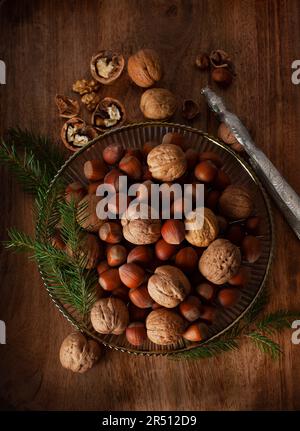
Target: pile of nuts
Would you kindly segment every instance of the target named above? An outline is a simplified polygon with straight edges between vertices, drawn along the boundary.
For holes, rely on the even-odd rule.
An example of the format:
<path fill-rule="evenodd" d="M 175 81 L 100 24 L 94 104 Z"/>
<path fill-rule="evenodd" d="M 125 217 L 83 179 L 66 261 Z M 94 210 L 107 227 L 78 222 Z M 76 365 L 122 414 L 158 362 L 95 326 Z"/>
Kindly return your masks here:
<path fill-rule="evenodd" d="M 218 50 L 213 50 L 210 54 L 204 53 L 200 54 L 196 57 L 195 62 L 196 67 L 203 71 L 206 70 L 211 69 L 211 78 L 215 83 L 221 87 L 228 87 L 232 82 L 235 74 L 234 69 L 233 63 L 228 53 L 220 49 L 216 49 Z"/>
<path fill-rule="evenodd" d="M 94 330 L 101 334 L 125 334 L 129 343 L 134 346 L 142 346 L 147 339 L 159 345 L 169 345 L 179 342 L 182 338 L 190 342 L 198 342 L 206 338 L 209 325 L 213 324 L 222 307 L 232 307 L 239 300 L 242 288 L 247 284 L 251 275 L 249 266 L 260 258 L 262 250 L 259 234 L 260 218 L 254 214 L 253 196 L 246 187 L 232 183 L 222 166 L 222 159 L 214 152 L 199 152 L 193 148 L 183 135 L 175 132 L 166 134 L 161 142 L 145 142 L 142 149 L 124 148 L 120 143 L 113 143 L 104 148 L 101 158 L 84 162 L 84 176 L 89 182 L 87 187 L 79 183 L 70 183 L 66 189 L 66 201 L 74 200 L 78 206 L 77 220 L 84 232 L 80 252 L 87 257 L 87 268 L 97 270 L 99 276 L 98 297 L 92 308 L 90 317 Z M 187 224 L 194 224 L 195 208 L 185 219 L 183 201 L 172 201 L 172 212 L 181 208 L 182 217 L 178 219 L 140 219 L 127 210 L 121 215 L 117 204 L 112 208 L 118 216 L 115 220 L 100 220 L 96 214 L 97 203 L 103 198 L 96 195 L 97 186 L 110 183 L 118 196 L 118 178 L 126 176 L 129 184 L 144 184 L 150 190 L 152 184 L 204 184 L 205 204 L 202 227 L 187 230 Z M 157 67 L 141 74 L 136 73 L 135 62 L 146 61 L 142 55 L 129 61 L 132 78 L 145 86 L 160 78 Z M 113 56 L 110 63 L 100 64 L 99 69 L 109 76 L 114 66 L 119 74 L 122 63 Z M 71 254 L 68 244 L 63 244 L 56 238 L 53 244 Z M 154 67 L 158 60 L 153 56 L 152 62 Z M 85 203 L 83 213 L 79 209 Z"/>

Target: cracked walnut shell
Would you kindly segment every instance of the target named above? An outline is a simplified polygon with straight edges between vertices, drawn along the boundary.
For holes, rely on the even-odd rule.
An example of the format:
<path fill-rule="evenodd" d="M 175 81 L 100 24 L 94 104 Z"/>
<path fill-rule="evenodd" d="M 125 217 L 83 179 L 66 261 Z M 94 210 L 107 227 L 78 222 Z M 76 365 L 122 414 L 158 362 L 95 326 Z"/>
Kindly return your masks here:
<path fill-rule="evenodd" d="M 181 177 L 186 171 L 187 167 L 187 163 L 184 152 L 182 150 L 179 146 L 171 144 L 162 144 L 157 146 L 151 150 L 147 157 L 147 162 L 150 171 L 153 177 L 159 180 L 164 181 L 172 181 L 176 179 Z"/>
<path fill-rule="evenodd" d="M 153 343 L 161 345 L 169 345 L 175 343 L 179 341 L 185 329 L 185 323 L 182 317 L 178 314 L 170 310 L 168 310 L 161 308 L 151 312 L 147 317 L 146 322 L 147 336 Z"/>
<path fill-rule="evenodd" d="M 55 97 L 55 101 L 60 117 L 69 119 L 70 118 L 77 116 L 79 114 L 80 110 L 79 102 L 78 101 L 62 95 L 56 95 Z"/>
<path fill-rule="evenodd" d="M 199 213 L 197 217 L 196 211 L 192 211 L 188 216 L 185 221 L 185 225 L 186 233 L 185 237 L 188 242 L 198 247 L 206 247 L 214 240 L 215 240 L 219 232 L 218 221 L 214 213 L 208 208 L 203 208 L 203 214 Z"/>
<path fill-rule="evenodd" d="M 112 84 L 121 74 L 124 68 L 125 62 L 123 55 L 107 50 L 103 50 L 97 54 L 92 57 L 90 65 L 91 74 L 95 80 L 103 84 Z"/>
<path fill-rule="evenodd" d="M 77 117 L 73 117 L 66 121 L 61 130 L 61 139 L 64 144 L 69 150 L 73 151 L 77 151 L 82 147 L 86 145 L 87 143 L 98 135 L 97 131 L 92 127 L 88 125 L 81 119 Z"/>
<path fill-rule="evenodd" d="M 217 239 L 209 245 L 207 249 L 203 253 L 199 261 L 199 270 L 206 279 L 217 285 L 223 284 L 229 281 L 232 277 L 236 275 L 241 265 L 241 254 L 239 248 L 226 239 Z"/>
<path fill-rule="evenodd" d="M 111 297 L 98 300 L 93 306 L 91 310 L 91 322 L 93 327 L 98 333 L 105 334 L 112 334 L 119 335 L 123 333 L 128 325 L 129 321 L 129 313 L 127 308 L 124 302 L 118 298 Z"/>
<path fill-rule="evenodd" d="M 159 304 L 167 308 L 172 308 L 176 307 L 179 303 L 183 301 L 188 294 L 190 293 L 191 287 L 190 283 L 188 279 L 181 270 L 176 267 L 168 265 L 157 267 L 154 273 L 149 279 L 148 284 L 148 290 L 149 294 L 154 301 Z"/>
<path fill-rule="evenodd" d="M 102 99 L 96 107 L 92 115 L 92 124 L 101 131 L 105 131 L 109 129 L 118 125 L 119 127 L 125 120 L 125 109 L 121 102 L 115 99 L 109 97 L 105 97 L 107 98 Z"/>
<path fill-rule="evenodd" d="M 251 215 L 254 206 L 252 197 L 246 187 L 242 186 L 232 185 L 228 185 L 222 194 L 219 200 L 219 205 L 221 213 L 225 216 L 231 219 L 235 220 L 247 218 Z"/>
<path fill-rule="evenodd" d="M 128 63 L 127 67 L 128 73 L 133 82 L 137 85 L 145 88 L 150 87 L 160 80 L 162 76 L 162 69 L 160 59 L 156 51 L 149 49 L 142 49 L 128 59 Z"/>
<path fill-rule="evenodd" d="M 156 120 L 163 120 L 167 119 L 172 116 L 175 112 L 177 108 L 177 101 L 176 97 L 173 93 L 166 89 L 160 88 L 154 88 L 145 91 L 141 97 L 140 104 L 140 108 L 144 116 L 149 119 Z"/>
<path fill-rule="evenodd" d="M 99 345 L 95 341 L 91 340 L 87 340 L 84 335 L 78 332 L 74 332 L 76 333 L 72 333 L 65 338 L 61 346 L 59 354 L 61 364 L 65 368 L 70 370 L 74 372 L 83 373 L 92 368 L 95 363 L 99 360 L 101 353 L 101 349 Z"/>

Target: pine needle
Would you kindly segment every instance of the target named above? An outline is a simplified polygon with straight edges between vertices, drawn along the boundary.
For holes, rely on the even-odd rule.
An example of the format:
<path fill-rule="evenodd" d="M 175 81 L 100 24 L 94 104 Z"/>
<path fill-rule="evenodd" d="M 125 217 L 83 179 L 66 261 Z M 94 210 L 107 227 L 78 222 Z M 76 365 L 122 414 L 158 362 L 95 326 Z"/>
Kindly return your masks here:
<path fill-rule="evenodd" d="M 294 311 L 279 310 L 269 314 L 257 323 L 256 322 L 256 327 L 260 330 L 265 332 L 271 335 L 272 333 L 278 332 L 286 328 L 291 328 L 291 323 L 295 320 L 300 318 L 300 312 Z"/>
<path fill-rule="evenodd" d="M 282 350 L 281 350 L 279 345 L 271 339 L 265 335 L 262 334 L 256 331 L 255 331 L 248 334 L 247 335 L 247 336 L 256 346 L 258 348 L 264 353 L 268 354 L 272 359 L 276 359 L 282 354 Z"/>
<path fill-rule="evenodd" d="M 234 350 L 238 348 L 238 343 L 236 339 L 218 339 L 212 341 L 208 343 L 190 350 L 189 350 L 175 354 L 171 354 L 169 355 L 171 359 L 201 359 L 210 358 L 227 351 Z"/>

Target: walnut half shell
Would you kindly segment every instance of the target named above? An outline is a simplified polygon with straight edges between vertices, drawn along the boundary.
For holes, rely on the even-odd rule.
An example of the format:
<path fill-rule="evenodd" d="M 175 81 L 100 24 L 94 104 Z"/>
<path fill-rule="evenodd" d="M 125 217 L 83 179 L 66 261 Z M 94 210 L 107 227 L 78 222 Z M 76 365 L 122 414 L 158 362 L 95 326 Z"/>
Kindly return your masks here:
<path fill-rule="evenodd" d="M 121 74 L 124 68 L 125 62 L 124 58 L 122 54 L 117 53 L 110 51 L 104 50 L 93 56 L 90 65 L 91 74 L 95 80 L 103 84 L 112 84 Z"/>
<path fill-rule="evenodd" d="M 146 321 L 147 335 L 148 337 L 153 343 L 161 345 L 167 345 L 175 343 L 179 341 L 184 331 L 185 327 L 184 321 L 180 315 L 172 311 L 162 308 L 153 311 L 149 314 Z"/>
<path fill-rule="evenodd" d="M 125 109 L 121 102 L 115 99 L 108 97 L 102 99 L 96 107 L 92 115 L 92 122 L 93 126 L 102 131 L 105 131 L 113 127 L 120 126 L 125 120 Z"/>
<path fill-rule="evenodd" d="M 96 130 L 92 127 L 86 124 L 82 119 L 75 117 L 67 121 L 63 126 L 61 132 L 61 139 L 64 144 L 69 150 L 73 151 L 77 151 L 82 147 L 86 145 L 91 140 L 95 138 L 98 134 Z"/>
<path fill-rule="evenodd" d="M 60 117 L 69 119 L 70 118 L 75 117 L 79 114 L 80 110 L 79 102 L 66 96 L 62 95 L 56 95 L 55 97 L 55 101 Z"/>

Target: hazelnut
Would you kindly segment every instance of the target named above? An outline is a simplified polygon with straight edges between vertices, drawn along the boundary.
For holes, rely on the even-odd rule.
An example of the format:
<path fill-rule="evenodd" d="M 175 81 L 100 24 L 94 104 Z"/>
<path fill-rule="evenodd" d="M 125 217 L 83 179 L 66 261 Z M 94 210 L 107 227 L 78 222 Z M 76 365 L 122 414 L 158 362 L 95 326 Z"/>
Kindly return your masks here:
<path fill-rule="evenodd" d="M 242 243 L 242 253 L 245 259 L 250 263 L 255 263 L 260 257 L 262 253 L 262 245 L 260 240 L 253 236 L 249 235 L 244 238 L 244 239 Z"/>
<path fill-rule="evenodd" d="M 194 211 L 189 214 L 185 221 L 186 234 L 185 237 L 188 242 L 198 247 L 205 247 L 209 245 L 217 236 L 219 231 L 217 218 L 212 211 L 208 208 L 204 208 L 202 216 Z"/>
<path fill-rule="evenodd" d="M 214 163 L 214 165 L 220 168 L 222 167 L 223 163 L 219 155 L 212 151 L 207 151 L 205 152 L 201 152 L 199 155 L 199 160 L 200 162 L 209 160 Z"/>
<path fill-rule="evenodd" d="M 128 73 L 133 82 L 137 85 L 145 88 L 150 87 L 161 79 L 162 75 L 162 68 L 159 56 L 158 56 L 157 52 L 151 49 L 142 49 L 135 54 L 129 57 L 127 67 Z"/>
<path fill-rule="evenodd" d="M 78 249 L 73 250 L 69 242 L 66 246 L 66 252 L 70 257 L 74 257 L 78 259 L 86 269 L 91 269 L 96 267 L 98 262 L 101 257 L 100 243 L 96 236 L 92 235 L 93 234 L 84 233 L 81 238 L 79 244 Z"/>
<path fill-rule="evenodd" d="M 88 194 L 79 202 L 77 212 L 77 216 L 76 216 L 78 224 L 85 230 L 93 232 L 97 232 L 105 221 L 98 218 L 96 211 L 97 204 L 100 200 L 100 198 L 92 194 Z"/>
<path fill-rule="evenodd" d="M 119 179 L 120 177 L 126 175 L 123 173 L 118 169 L 114 168 L 115 169 L 112 169 L 105 175 L 104 179 L 104 183 L 106 184 L 110 184 L 115 190 L 117 193 L 119 190 Z"/>
<path fill-rule="evenodd" d="M 215 211 L 217 208 L 219 199 L 221 194 L 220 191 L 216 190 L 211 190 L 208 194 L 206 200 L 206 206 L 213 211 Z"/>
<path fill-rule="evenodd" d="M 111 294 L 115 297 L 121 299 L 124 303 L 128 303 L 129 299 L 129 290 L 126 286 L 122 285 L 121 286 L 116 288 L 111 291 Z"/>
<path fill-rule="evenodd" d="M 164 239 L 160 239 L 155 245 L 155 251 L 156 257 L 160 260 L 164 261 L 168 260 L 176 253 L 177 249 L 176 245 L 174 245 L 167 243 Z"/>
<path fill-rule="evenodd" d="M 141 322 L 132 322 L 126 329 L 126 335 L 127 341 L 131 344 L 135 346 L 141 346 L 147 339 L 147 334 L 145 326 L 145 324 Z"/>
<path fill-rule="evenodd" d="M 125 247 L 121 245 L 120 246 L 119 244 L 111 246 L 107 252 L 107 260 L 109 265 L 113 267 L 116 266 L 122 265 L 126 260 L 127 256 L 127 251 Z"/>
<path fill-rule="evenodd" d="M 182 270 L 184 272 L 190 273 L 191 272 L 197 268 L 199 258 L 197 252 L 191 247 L 185 247 L 178 251 L 178 252 L 175 257 L 175 262 L 176 266 Z"/>
<path fill-rule="evenodd" d="M 226 173 L 221 169 L 219 169 L 217 173 L 217 175 L 213 183 L 213 185 L 216 189 L 221 190 L 223 190 L 231 184 L 230 178 L 229 177 L 227 173 Z"/>
<path fill-rule="evenodd" d="M 146 322 L 147 336 L 153 343 L 161 345 L 167 345 L 171 344 L 176 343 L 180 340 L 185 327 L 185 323 L 181 316 L 174 312 L 163 308 L 152 311 L 147 317 Z"/>
<path fill-rule="evenodd" d="M 202 323 L 196 323 L 191 325 L 190 325 L 183 334 L 182 336 L 187 340 L 193 342 L 198 342 L 203 340 L 207 337 L 208 333 L 208 329 L 206 324 Z"/>
<path fill-rule="evenodd" d="M 191 289 L 190 283 L 188 279 L 181 270 L 173 266 L 165 265 L 157 268 L 152 276 L 148 279 L 148 290 L 150 295 L 154 301 L 163 306 L 167 308 L 173 308 L 177 306 L 189 293 Z"/>
<path fill-rule="evenodd" d="M 234 286 L 245 286 L 249 280 L 250 274 L 249 268 L 243 266 L 242 265 L 236 275 L 229 280 L 228 283 Z"/>
<path fill-rule="evenodd" d="M 140 245 L 133 248 L 129 253 L 127 257 L 127 263 L 147 264 L 148 264 L 152 261 L 153 257 L 153 253 L 152 249 L 148 246 L 144 245 Z"/>
<path fill-rule="evenodd" d="M 160 236 L 161 224 L 159 219 L 144 219 L 134 218 L 138 216 L 132 214 L 127 210 L 122 217 L 121 221 L 123 228 L 123 234 L 125 239 L 133 244 L 140 245 L 150 244 L 154 243 L 158 240 Z"/>
<path fill-rule="evenodd" d="M 129 297 L 132 303 L 138 307 L 141 308 L 149 308 L 153 305 L 154 301 L 153 300 L 150 296 L 148 291 L 147 284 L 144 284 L 134 289 L 130 289 L 129 292 Z"/>
<path fill-rule="evenodd" d="M 87 190 L 89 195 L 90 194 L 96 194 L 97 188 L 98 190 L 99 185 L 102 185 L 103 183 L 103 181 L 95 181 L 97 182 L 93 182 L 89 184 Z"/>
<path fill-rule="evenodd" d="M 98 333 L 105 334 L 112 334 L 119 335 L 123 333 L 128 325 L 129 319 L 129 315 L 128 310 L 126 306 L 123 301 L 118 298 L 110 297 L 98 300 L 93 306 L 91 310 L 91 322 L 93 327 Z"/>
<path fill-rule="evenodd" d="M 165 144 L 170 144 L 179 146 L 184 152 L 187 148 L 188 144 L 185 137 L 182 133 L 176 132 L 167 132 L 163 137 L 162 142 L 163 146 Z"/>
<path fill-rule="evenodd" d="M 199 319 L 201 312 L 202 305 L 200 299 L 194 296 L 189 296 L 189 297 L 179 304 L 179 310 L 183 317 L 190 322 L 192 322 L 198 319 Z"/>
<path fill-rule="evenodd" d="M 145 277 L 145 271 L 139 266 L 135 263 L 127 263 L 120 266 L 119 271 L 119 275 L 122 282 L 125 285 L 129 288 L 132 289 L 136 288 L 141 285 L 144 281 Z"/>
<path fill-rule="evenodd" d="M 88 142 L 98 136 L 97 131 L 92 127 L 86 124 L 81 118 L 73 117 L 66 122 L 62 127 L 60 136 L 63 143 L 69 150 L 73 151 L 77 151 L 84 146 L 88 144 Z"/>
<path fill-rule="evenodd" d="M 105 131 L 109 129 L 118 125 L 119 127 L 125 120 L 125 111 L 124 107 L 121 102 L 115 99 L 107 97 L 100 101 L 92 115 L 92 125 L 102 131 Z"/>
<path fill-rule="evenodd" d="M 134 156 L 130 155 L 126 155 L 120 160 L 119 165 L 120 170 L 124 172 L 132 179 L 137 180 L 141 179 L 143 171 L 142 170 L 142 165 L 140 161 Z"/>
<path fill-rule="evenodd" d="M 101 273 L 99 276 L 98 282 L 103 289 L 107 291 L 111 291 L 113 290 L 121 287 L 121 282 L 118 269 L 116 268 L 109 268 L 109 269 Z"/>
<path fill-rule="evenodd" d="M 119 162 L 122 157 L 124 153 L 124 149 L 122 145 L 118 143 L 112 143 L 105 147 L 102 153 L 103 158 L 106 163 L 110 165 L 113 165 Z"/>
<path fill-rule="evenodd" d="M 218 131 L 218 137 L 224 142 L 229 145 L 231 145 L 238 142 L 236 138 L 229 128 L 225 123 L 221 123 L 219 126 Z"/>
<path fill-rule="evenodd" d="M 197 294 L 203 299 L 207 301 L 211 301 L 214 299 L 216 292 L 216 287 L 211 284 L 203 282 L 198 285 L 197 284 L 196 290 Z"/>
<path fill-rule="evenodd" d="M 223 192 L 220 198 L 219 203 L 220 210 L 223 215 L 231 219 L 237 220 L 247 218 L 251 215 L 254 206 L 252 197 L 246 187 L 242 186 L 233 185 L 229 185 Z"/>
<path fill-rule="evenodd" d="M 153 178 L 163 181 L 173 181 L 176 179 L 181 177 L 186 171 L 187 163 L 184 152 L 182 150 L 179 146 L 172 144 L 161 144 L 153 149 L 147 156 L 147 163 Z"/>
<path fill-rule="evenodd" d="M 215 178 L 217 174 L 217 168 L 212 161 L 208 160 L 207 161 L 203 161 L 196 165 L 194 172 L 194 174 L 197 180 L 200 181 L 207 183 L 212 182 Z"/>
<path fill-rule="evenodd" d="M 55 102 L 57 106 L 59 112 L 59 116 L 63 118 L 68 118 L 68 119 L 76 116 L 79 114 L 80 110 L 79 102 L 78 101 L 62 95 L 56 95 L 55 98 Z"/>
<path fill-rule="evenodd" d="M 172 244 L 174 245 L 179 244 L 184 240 L 185 236 L 185 228 L 184 223 L 180 220 L 175 220 L 171 219 L 166 221 L 163 225 L 161 229 L 161 234 L 163 238 L 167 243 Z"/>
<path fill-rule="evenodd" d="M 107 260 L 104 260 L 102 261 L 98 264 L 96 268 L 98 273 L 98 275 L 99 275 L 108 270 L 109 268 L 110 270 L 110 266 L 108 264 Z"/>
<path fill-rule="evenodd" d="M 83 198 L 86 194 L 86 190 L 85 188 L 81 183 L 77 182 L 73 182 L 68 185 L 65 190 L 65 199 L 67 203 L 71 203 L 72 200 L 74 204 L 78 204 Z"/>
<path fill-rule="evenodd" d="M 54 235 L 51 238 L 51 245 L 58 250 L 65 250 L 66 246 L 59 231 L 56 231 Z"/>
<path fill-rule="evenodd" d="M 90 65 L 91 74 L 95 80 L 103 84 L 112 84 L 121 74 L 124 68 L 125 62 L 123 55 L 110 51 L 102 51 L 97 54 L 93 56 Z"/>
<path fill-rule="evenodd" d="M 256 216 L 254 216 L 247 219 L 246 224 L 246 228 L 247 232 L 254 234 L 258 234 L 259 232 L 259 228 L 261 220 L 260 217 Z"/>
<path fill-rule="evenodd" d="M 217 298 L 221 306 L 226 307 L 224 308 L 230 307 L 236 304 L 238 301 L 241 295 L 239 290 L 235 288 L 226 288 L 219 291 L 218 296 Z"/>
<path fill-rule="evenodd" d="M 116 222 L 106 222 L 100 227 L 99 232 L 99 236 L 101 240 L 106 242 L 110 244 L 115 244 L 120 242 L 123 238 L 122 229 L 121 225 Z"/>
<path fill-rule="evenodd" d="M 244 238 L 245 234 L 244 230 L 240 225 L 234 224 L 230 226 L 227 232 L 226 237 L 229 241 L 238 246 L 240 246 Z"/>
<path fill-rule="evenodd" d="M 206 53 L 202 53 L 196 57 L 195 62 L 196 67 L 200 69 L 201 70 L 205 70 L 209 68 L 210 64 L 210 59 L 208 54 Z"/>
<path fill-rule="evenodd" d="M 182 115 L 184 119 L 188 120 L 192 120 L 196 118 L 199 115 L 200 111 L 199 105 L 194 101 L 189 99 L 185 100 L 184 99 L 182 106 Z"/>
<path fill-rule="evenodd" d="M 215 307 L 208 305 L 203 305 L 201 310 L 200 319 L 205 321 L 206 323 L 211 324 L 215 321 L 218 313 L 218 309 Z"/>
<path fill-rule="evenodd" d="M 198 153 L 195 149 L 191 148 L 189 148 L 185 153 L 185 157 L 187 161 L 187 169 L 188 171 L 192 171 L 197 163 Z"/>
<path fill-rule="evenodd" d="M 164 120 L 170 118 L 175 112 L 177 108 L 177 101 L 176 96 L 167 89 L 159 88 L 155 88 L 147 90 L 142 94 L 140 102 L 140 108 L 144 116 L 149 119 L 156 120 Z"/>
<path fill-rule="evenodd" d="M 199 270 L 203 276 L 213 283 L 218 285 L 226 283 L 229 280 L 238 272 L 241 262 L 241 257 L 240 250 L 233 244 L 229 241 L 224 239 L 218 239 L 213 241 L 203 253 L 199 261 Z"/>
<path fill-rule="evenodd" d="M 59 356 L 61 364 L 64 368 L 68 369 L 74 372 L 83 373 L 87 371 L 95 365 L 98 361 L 101 355 L 101 349 L 98 343 L 93 340 L 87 340 L 85 336 L 79 332 L 75 332 L 68 335 L 64 340 L 60 348 Z"/>
<path fill-rule="evenodd" d="M 150 141 L 146 142 L 143 146 L 143 153 L 146 157 L 152 149 L 159 145 L 160 144 L 156 141 Z"/>
<path fill-rule="evenodd" d="M 230 85 L 232 83 L 233 77 L 232 73 L 226 68 L 216 68 L 212 70 L 211 76 L 212 80 L 216 82 L 219 86 L 226 87 Z"/>
<path fill-rule="evenodd" d="M 107 171 L 107 167 L 106 166 L 102 161 L 103 160 L 89 160 L 84 163 L 84 174 L 87 179 L 91 181 L 97 181 L 102 180 L 105 176 Z"/>

